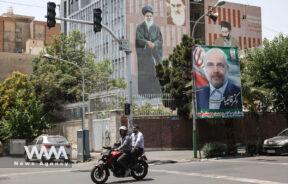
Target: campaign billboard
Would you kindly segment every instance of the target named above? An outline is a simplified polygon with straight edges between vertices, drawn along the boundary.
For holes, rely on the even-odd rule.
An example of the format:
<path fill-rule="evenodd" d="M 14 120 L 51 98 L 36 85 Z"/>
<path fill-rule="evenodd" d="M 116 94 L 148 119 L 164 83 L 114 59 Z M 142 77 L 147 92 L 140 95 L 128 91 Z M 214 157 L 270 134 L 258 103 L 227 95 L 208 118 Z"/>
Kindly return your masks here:
<path fill-rule="evenodd" d="M 243 116 L 242 105 L 241 89 L 240 70 L 240 66 L 237 47 L 227 47 L 205 46 L 197 46 L 193 48 L 192 55 L 193 61 L 194 85 L 194 90 L 196 90 L 196 117 L 204 119 L 209 118 L 235 118 Z"/>

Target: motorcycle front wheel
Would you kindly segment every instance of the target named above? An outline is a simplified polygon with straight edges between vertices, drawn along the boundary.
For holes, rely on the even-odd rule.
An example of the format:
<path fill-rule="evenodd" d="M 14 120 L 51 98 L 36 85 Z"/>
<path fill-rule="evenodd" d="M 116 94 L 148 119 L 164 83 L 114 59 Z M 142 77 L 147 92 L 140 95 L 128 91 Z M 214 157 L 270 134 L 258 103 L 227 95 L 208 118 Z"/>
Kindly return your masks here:
<path fill-rule="evenodd" d="M 95 166 L 92 170 L 90 175 L 93 182 L 97 184 L 104 184 L 107 180 L 109 175 L 109 171 L 108 169 L 104 169 L 98 166 Z"/>
<path fill-rule="evenodd" d="M 141 180 L 147 175 L 148 171 L 148 164 L 144 161 L 138 161 L 136 165 L 137 166 L 134 166 L 132 171 L 131 172 L 132 177 L 137 180 Z"/>

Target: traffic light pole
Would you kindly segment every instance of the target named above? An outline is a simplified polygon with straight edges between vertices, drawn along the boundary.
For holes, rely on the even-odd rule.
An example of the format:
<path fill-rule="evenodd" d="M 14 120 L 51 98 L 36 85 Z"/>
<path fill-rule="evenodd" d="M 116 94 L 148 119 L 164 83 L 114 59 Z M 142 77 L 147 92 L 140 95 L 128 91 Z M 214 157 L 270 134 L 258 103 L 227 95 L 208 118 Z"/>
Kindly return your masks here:
<path fill-rule="evenodd" d="M 128 96 L 127 101 L 130 105 L 130 113 L 128 116 L 128 129 L 131 130 L 132 128 L 133 122 L 132 103 L 132 84 L 131 65 L 131 54 L 132 52 L 129 46 L 128 42 L 121 42 L 124 40 L 119 39 L 110 28 L 102 24 L 101 24 L 103 29 L 105 29 L 113 38 L 113 39 L 119 43 L 123 51 L 125 52 L 127 61 L 127 71 L 128 89 L 127 88 Z M 56 20 L 60 20 L 70 22 L 78 23 L 83 24 L 94 25 L 94 22 L 79 20 L 65 18 L 55 17 Z"/>
<path fill-rule="evenodd" d="M 132 130 L 133 121 L 133 117 L 132 100 L 132 81 L 131 70 L 132 72 L 131 65 L 132 67 L 131 58 L 131 51 L 130 49 L 125 51 L 127 60 L 127 72 L 128 88 L 128 102 L 130 105 L 130 112 L 128 116 L 128 130 Z"/>

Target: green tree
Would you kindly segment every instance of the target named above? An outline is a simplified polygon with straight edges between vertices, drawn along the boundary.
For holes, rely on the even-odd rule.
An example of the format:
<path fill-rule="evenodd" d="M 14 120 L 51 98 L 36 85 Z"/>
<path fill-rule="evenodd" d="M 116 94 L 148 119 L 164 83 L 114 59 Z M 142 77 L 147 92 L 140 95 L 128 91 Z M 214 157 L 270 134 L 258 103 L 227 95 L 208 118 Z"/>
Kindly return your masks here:
<path fill-rule="evenodd" d="M 24 139 L 31 140 L 43 132 L 43 130 L 47 129 L 51 126 L 46 120 L 45 114 L 43 110 L 43 105 L 37 98 L 34 92 L 34 88 L 27 75 L 17 72 L 15 72 L 4 81 L 4 82 L 0 84 L 0 107 L 1 111 L 0 120 L 0 139 L 6 141 L 12 138 L 20 138 Z"/>
<path fill-rule="evenodd" d="M 288 62 L 288 37 L 280 35 L 276 37 L 271 41 L 265 39 L 263 43 L 263 48 L 252 49 L 248 51 L 247 56 L 244 61 L 245 62 L 244 67 L 242 78 L 244 79 L 243 83 L 244 87 L 248 88 L 254 95 L 253 104 L 257 104 L 258 111 L 271 111 L 288 113 L 288 78 L 287 74 Z M 249 96 L 245 95 L 244 98 Z"/>
<path fill-rule="evenodd" d="M 33 72 L 31 78 L 35 86 L 35 90 L 37 95 L 44 104 L 44 109 L 53 121 L 61 120 L 61 113 L 59 113 L 62 109 L 63 104 L 68 103 L 72 103 L 81 101 L 82 96 L 82 82 L 81 73 L 78 68 L 68 63 L 60 61 L 61 60 L 56 61 L 45 58 L 41 55 L 33 60 Z M 84 47 L 85 43 L 85 36 L 78 31 L 75 31 L 67 36 L 63 34 L 55 37 L 51 45 L 46 48 L 46 52 L 51 55 L 74 63 L 81 67 L 83 69 L 85 77 L 85 93 L 91 93 L 103 89 L 103 85 L 105 85 L 105 89 L 110 89 L 114 87 L 125 87 L 125 84 L 122 79 L 114 80 L 111 79 L 112 69 L 111 64 L 108 60 L 95 64 L 94 57 L 91 53 L 85 51 Z"/>
<path fill-rule="evenodd" d="M 159 79 L 161 87 L 163 93 L 169 93 L 174 100 L 174 103 L 168 103 L 170 108 L 174 111 L 177 107 L 177 114 L 184 117 L 188 117 L 191 109 L 191 97 L 192 85 L 191 81 L 192 73 L 191 75 L 192 67 L 192 57 L 191 59 L 192 51 L 192 47 L 194 46 L 194 42 L 192 38 L 186 35 L 184 35 L 181 43 L 174 48 L 173 53 L 169 55 L 168 59 L 164 60 L 162 64 L 158 64 L 156 67 L 157 75 Z"/>

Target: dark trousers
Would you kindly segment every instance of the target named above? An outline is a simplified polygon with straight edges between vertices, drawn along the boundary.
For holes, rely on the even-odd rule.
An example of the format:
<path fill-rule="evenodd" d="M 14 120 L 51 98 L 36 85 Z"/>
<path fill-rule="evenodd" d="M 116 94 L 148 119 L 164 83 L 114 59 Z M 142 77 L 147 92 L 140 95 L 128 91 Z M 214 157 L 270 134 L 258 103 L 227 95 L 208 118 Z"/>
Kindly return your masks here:
<path fill-rule="evenodd" d="M 142 155 L 144 151 L 144 149 L 136 147 L 137 148 L 133 148 L 131 152 L 131 155 L 134 162 L 138 157 Z"/>
<path fill-rule="evenodd" d="M 129 160 L 129 154 L 127 153 L 123 153 L 117 160 L 117 161 L 120 165 L 126 169 L 128 169 L 129 165 L 128 166 Z"/>

